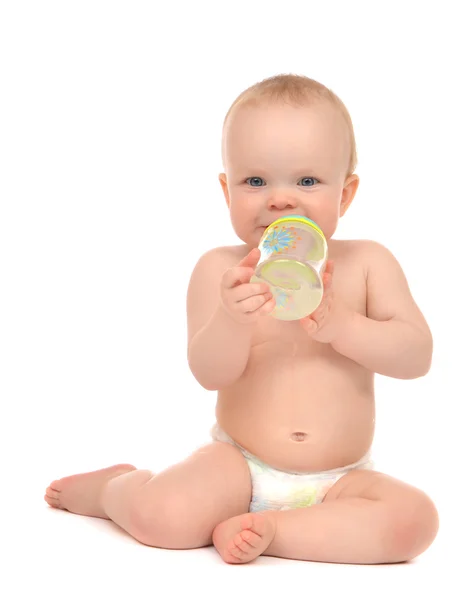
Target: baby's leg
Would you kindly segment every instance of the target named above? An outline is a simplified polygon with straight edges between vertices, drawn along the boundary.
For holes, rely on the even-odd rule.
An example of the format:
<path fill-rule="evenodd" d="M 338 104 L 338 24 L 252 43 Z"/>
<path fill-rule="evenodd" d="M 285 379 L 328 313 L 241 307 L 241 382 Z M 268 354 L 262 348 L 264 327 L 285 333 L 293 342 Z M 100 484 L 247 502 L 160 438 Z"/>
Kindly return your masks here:
<path fill-rule="evenodd" d="M 52 506 L 80 514 L 111 519 L 140 542 L 152 546 L 175 549 L 195 548 L 210 545 L 213 531 L 217 524 L 231 517 L 248 511 L 251 497 L 251 477 L 246 461 L 238 449 L 229 443 L 214 442 L 199 449 L 185 460 L 156 475 L 146 470 L 137 470 L 130 465 L 119 465 L 90 473 L 76 475 L 53 482 L 46 492 L 46 501 Z"/>
<path fill-rule="evenodd" d="M 236 516 L 217 526 L 213 534 L 214 544 L 224 560 L 231 563 L 249 562 L 261 554 L 278 557 L 311 561 L 360 564 L 390 563 L 407 561 L 419 555 L 427 549 L 437 534 L 438 518 L 435 506 L 425 493 L 405 483 L 375 471 L 355 470 L 345 475 L 329 490 L 322 503 L 303 508 L 281 511 L 264 511 Z"/>
<path fill-rule="evenodd" d="M 276 534 L 264 553 L 271 556 L 326 562 L 361 564 L 393 563 L 408 561 L 424 552 L 434 540 L 438 529 L 438 517 L 435 505 L 424 492 L 406 483 L 376 471 L 364 470 L 354 470 L 342 477 L 329 491 L 321 504 L 289 511 L 264 513 L 268 517 L 274 517 L 276 521 Z"/>

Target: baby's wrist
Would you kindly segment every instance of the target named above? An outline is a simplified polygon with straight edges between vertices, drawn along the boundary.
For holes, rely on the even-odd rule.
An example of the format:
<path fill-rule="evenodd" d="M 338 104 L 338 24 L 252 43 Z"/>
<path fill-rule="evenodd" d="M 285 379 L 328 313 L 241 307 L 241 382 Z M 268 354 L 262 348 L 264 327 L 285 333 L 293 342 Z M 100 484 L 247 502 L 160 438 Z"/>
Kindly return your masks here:
<path fill-rule="evenodd" d="M 352 336 L 357 318 L 358 313 L 355 310 L 344 307 L 341 322 L 336 329 L 335 335 L 331 341 L 332 348 L 336 349 L 341 346 L 344 341 L 349 339 Z"/>

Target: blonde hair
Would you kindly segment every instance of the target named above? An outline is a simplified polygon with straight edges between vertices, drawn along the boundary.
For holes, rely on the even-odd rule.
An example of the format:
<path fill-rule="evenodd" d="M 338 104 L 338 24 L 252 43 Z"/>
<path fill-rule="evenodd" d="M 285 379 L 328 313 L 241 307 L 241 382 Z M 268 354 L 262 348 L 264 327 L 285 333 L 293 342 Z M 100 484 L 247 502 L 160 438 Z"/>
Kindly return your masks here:
<path fill-rule="evenodd" d="M 241 105 L 254 104 L 265 101 L 273 103 L 284 102 L 296 106 L 305 106 L 315 100 L 329 102 L 339 111 L 344 120 L 347 127 L 350 146 L 350 154 L 347 177 L 353 173 L 357 165 L 357 150 L 352 120 L 346 107 L 339 97 L 332 91 L 322 84 L 306 76 L 291 74 L 280 74 L 263 80 L 244 90 L 235 100 L 230 107 L 224 120 L 223 129 L 225 129 L 227 121 L 236 108 Z"/>

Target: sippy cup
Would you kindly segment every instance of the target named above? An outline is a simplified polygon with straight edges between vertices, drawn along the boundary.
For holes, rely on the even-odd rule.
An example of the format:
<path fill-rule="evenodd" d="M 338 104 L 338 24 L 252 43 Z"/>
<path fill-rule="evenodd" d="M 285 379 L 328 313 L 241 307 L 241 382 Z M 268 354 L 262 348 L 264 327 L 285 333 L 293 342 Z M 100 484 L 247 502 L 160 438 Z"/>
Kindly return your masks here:
<path fill-rule="evenodd" d="M 268 284 L 277 304 L 270 315 L 280 320 L 298 320 L 311 314 L 321 303 L 323 292 L 322 274 L 327 260 L 327 244 L 324 234 L 317 224 L 303 216 L 292 215 L 276 219 L 263 233 L 259 246 L 261 255 L 251 282 L 263 282 Z"/>

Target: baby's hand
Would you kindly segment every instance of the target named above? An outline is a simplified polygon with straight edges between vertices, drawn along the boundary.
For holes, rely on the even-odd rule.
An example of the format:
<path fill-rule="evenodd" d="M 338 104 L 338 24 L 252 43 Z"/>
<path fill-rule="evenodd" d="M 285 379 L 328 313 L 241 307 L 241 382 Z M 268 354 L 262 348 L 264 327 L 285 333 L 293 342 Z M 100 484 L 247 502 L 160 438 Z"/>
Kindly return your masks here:
<path fill-rule="evenodd" d="M 275 307 L 276 302 L 273 298 L 268 285 L 261 283 L 249 283 L 260 257 L 260 252 L 258 248 L 254 248 L 238 265 L 227 270 L 224 274 L 221 281 L 221 301 L 224 307 L 233 319 L 241 323 L 253 323 L 261 316 L 270 313 Z"/>
<path fill-rule="evenodd" d="M 332 260 L 328 260 L 323 276 L 324 292 L 322 302 L 315 311 L 310 315 L 300 320 L 301 325 L 308 333 L 313 340 L 325 343 L 330 343 L 334 341 L 352 314 L 344 304 L 334 296 L 332 288 L 332 279 L 334 268 L 334 264 Z"/>

